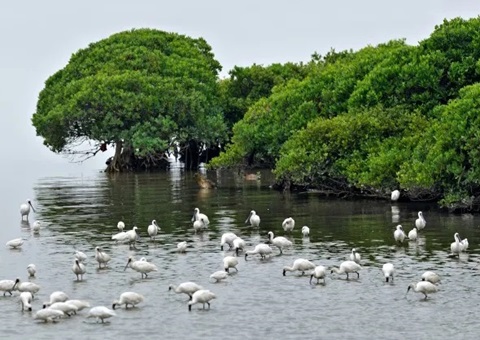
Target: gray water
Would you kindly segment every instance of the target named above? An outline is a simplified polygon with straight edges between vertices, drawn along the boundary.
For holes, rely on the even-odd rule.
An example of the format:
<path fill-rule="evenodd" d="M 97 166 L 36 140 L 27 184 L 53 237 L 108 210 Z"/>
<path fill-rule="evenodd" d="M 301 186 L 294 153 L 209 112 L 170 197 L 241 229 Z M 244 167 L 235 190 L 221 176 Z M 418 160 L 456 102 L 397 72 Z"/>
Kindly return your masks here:
<path fill-rule="evenodd" d="M 95 171 L 51 176 L 18 171 L 3 177 L 0 199 L 2 208 L 1 245 L 13 238 L 22 237 L 26 240 L 21 250 L 12 250 L 0 245 L 0 279 L 28 279 L 26 269 L 29 262 L 37 265 L 37 277 L 30 280 L 42 286 L 33 303 L 33 312 L 22 312 L 17 291 L 13 297 L 0 295 L 0 338 L 64 339 L 101 337 L 107 339 L 150 336 L 181 339 L 232 339 L 364 338 L 476 338 L 474 331 L 479 315 L 480 290 L 478 263 L 479 259 L 480 217 L 471 215 L 452 215 L 439 212 L 433 205 L 398 203 L 383 201 L 345 201 L 321 198 L 313 194 L 284 194 L 270 189 L 271 175 L 264 171 L 259 181 L 248 181 L 242 176 L 229 172 L 209 172 L 208 176 L 219 185 L 215 190 L 198 189 L 191 173 L 176 167 L 167 173 L 109 175 Z M 92 306 L 101 305 L 109 306 L 124 291 L 135 291 L 145 296 L 145 301 L 136 308 L 117 310 L 117 315 L 104 324 L 86 318 L 87 310 L 53 324 L 46 324 L 33 319 L 33 315 L 55 290 L 62 290 L 72 298 L 88 300 Z M 281 222 L 291 215 L 297 223 L 292 234 L 287 236 L 295 244 L 282 255 L 274 248 L 274 256 L 267 260 L 239 258 L 238 273 L 234 271 L 225 282 L 211 283 L 208 275 L 222 268 L 222 258 L 233 253 L 219 248 L 222 233 L 232 231 L 246 240 L 249 248 L 267 240 L 267 231 L 284 236 Z M 329 273 L 325 284 L 309 285 L 309 277 L 289 272 L 282 277 L 282 269 L 298 258 L 306 258 L 330 268 L 345 260 L 354 246 L 361 255 L 363 267 L 359 279 L 346 280 L 344 276 Z M 178 284 L 185 281 L 194 281 L 217 294 L 208 311 L 197 304 L 188 312 L 186 295 L 168 292 L 168 284 Z M 423 295 L 405 291 L 410 283 L 418 281 L 425 270 L 434 270 L 443 278 L 438 292 L 425 301 Z M 428 225 L 420 234 L 419 240 L 399 246 L 392 240 L 396 224 L 402 224 L 407 233 L 413 226 L 418 210 L 423 210 Z M 141 238 L 136 250 L 110 240 L 111 235 L 117 232 L 116 223 L 123 220 L 128 228 L 139 226 Z M 160 268 L 146 279 L 130 268 L 124 271 L 128 256 L 145 257 Z M 34 236 L 28 224 L 20 222 L 19 206 L 29 197 L 38 211 L 30 214 L 30 223 L 39 219 L 43 224 L 40 234 Z M 78 282 L 71 270 L 75 249 L 85 252 L 89 257 L 84 281 Z M 210 218 L 210 230 L 195 234 L 190 219 L 196 206 Z M 449 255 L 454 232 L 469 239 L 470 249 L 458 258 Z M 113 258 L 107 269 L 99 270 L 93 254 L 95 246 L 102 246 Z M 392 261 L 397 271 L 394 283 L 385 283 L 380 266 Z M 244 221 L 252 208 L 261 216 L 261 224 L 257 230 L 247 226 Z M 153 218 L 162 229 L 155 242 L 149 240 L 146 230 Z M 189 246 L 186 254 L 175 253 L 176 243 L 187 239 Z M 311 228 L 310 238 L 303 238 L 300 231 L 303 224 Z"/>

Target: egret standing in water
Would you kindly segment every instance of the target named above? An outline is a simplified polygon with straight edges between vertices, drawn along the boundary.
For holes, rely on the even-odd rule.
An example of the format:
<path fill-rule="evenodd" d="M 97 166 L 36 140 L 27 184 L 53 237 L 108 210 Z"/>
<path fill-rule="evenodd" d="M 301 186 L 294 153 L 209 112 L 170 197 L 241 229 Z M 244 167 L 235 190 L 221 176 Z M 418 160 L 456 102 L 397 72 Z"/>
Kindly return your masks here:
<path fill-rule="evenodd" d="M 253 209 L 251 211 L 245 222 L 245 224 L 250 223 L 251 226 L 254 227 L 259 227 L 260 222 L 260 218 Z"/>
<path fill-rule="evenodd" d="M 20 208 L 20 212 L 22 220 L 22 221 L 24 220 L 24 216 L 26 216 L 26 220 L 27 222 L 29 218 L 30 208 L 35 212 L 35 209 L 32 204 L 30 200 L 28 199 L 26 202 L 26 203 L 21 204 Z"/>

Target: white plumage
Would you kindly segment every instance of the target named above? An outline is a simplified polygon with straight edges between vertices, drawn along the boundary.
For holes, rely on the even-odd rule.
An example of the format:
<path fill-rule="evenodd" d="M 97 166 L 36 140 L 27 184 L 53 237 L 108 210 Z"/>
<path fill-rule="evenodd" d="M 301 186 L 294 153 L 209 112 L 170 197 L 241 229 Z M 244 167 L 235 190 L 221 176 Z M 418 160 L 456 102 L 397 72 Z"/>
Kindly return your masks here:
<path fill-rule="evenodd" d="M 21 282 L 19 278 L 17 278 L 16 281 L 15 289 L 21 292 L 30 292 L 32 295 L 33 296 L 39 291 L 41 287 L 39 285 L 32 282 Z"/>
<path fill-rule="evenodd" d="M 125 305 L 125 309 L 127 309 L 129 304 L 133 307 L 134 307 L 138 304 L 144 301 L 144 297 L 142 295 L 135 292 L 125 292 L 120 295 L 119 299 L 114 301 L 112 305 L 112 309 L 115 309 L 117 305 L 122 306 L 120 305 Z"/>
<path fill-rule="evenodd" d="M 400 197 L 400 191 L 398 190 L 393 190 L 391 193 L 391 201 L 398 201 L 398 200 Z"/>
<path fill-rule="evenodd" d="M 194 282 L 183 282 L 177 286 L 173 285 L 174 284 L 169 285 L 169 290 L 173 290 L 175 293 L 179 294 L 183 293 L 188 295 L 190 299 L 195 292 L 201 289 L 203 289 L 203 287 L 199 285 Z"/>
<path fill-rule="evenodd" d="M 238 261 L 237 257 L 231 256 L 227 256 L 223 259 L 223 263 L 225 271 L 228 273 L 230 268 L 234 268 L 238 273 L 238 269 L 235 267 L 238 265 Z"/>
<path fill-rule="evenodd" d="M 408 239 L 413 241 L 417 240 L 418 235 L 417 230 L 417 229 L 415 226 L 413 229 L 409 231 L 408 235 Z"/>
<path fill-rule="evenodd" d="M 133 246 L 134 248 L 137 238 L 138 240 L 139 235 L 138 234 L 138 227 L 134 226 L 132 229 L 127 231 L 126 234 L 126 238 L 125 242 L 128 242 L 131 247 Z"/>
<path fill-rule="evenodd" d="M 149 235 L 152 240 L 155 240 L 156 235 L 157 235 L 160 228 L 159 227 L 156 221 L 157 220 L 152 220 L 151 224 L 148 226 L 147 231 Z"/>
<path fill-rule="evenodd" d="M 410 284 L 407 289 L 407 294 L 411 288 L 412 289 L 416 292 L 424 294 L 426 300 L 428 296 L 428 294 L 436 293 L 438 289 L 435 285 L 428 281 L 421 281 L 419 282 Z"/>
<path fill-rule="evenodd" d="M 454 235 L 454 239 L 455 241 L 451 243 L 451 247 L 450 245 L 451 251 L 452 253 L 458 255 L 463 249 L 463 247 L 461 243 L 460 238 L 458 233 L 455 233 Z"/>
<path fill-rule="evenodd" d="M 147 261 L 143 258 L 140 260 L 136 261 L 133 257 L 129 257 L 128 261 L 124 269 L 124 271 L 129 267 L 136 271 L 141 273 L 142 278 L 145 276 L 146 279 L 148 276 L 147 274 L 153 271 L 158 271 L 158 269 L 156 265 Z"/>
<path fill-rule="evenodd" d="M 426 225 L 426 221 L 423 215 L 422 211 L 419 211 L 418 213 L 418 217 L 415 222 L 415 225 L 418 230 L 422 230 Z"/>
<path fill-rule="evenodd" d="M 77 311 L 80 311 L 86 308 L 88 308 L 90 307 L 90 303 L 88 301 L 80 300 L 72 299 L 74 300 L 66 300 L 65 303 L 73 305 L 77 308 Z"/>
<path fill-rule="evenodd" d="M 87 259 L 87 255 L 84 253 L 80 251 L 76 251 L 75 254 L 75 258 L 79 260 L 79 261 L 85 263 Z"/>
<path fill-rule="evenodd" d="M 310 228 L 307 226 L 303 226 L 301 231 L 303 236 L 306 237 L 308 237 L 310 233 Z"/>
<path fill-rule="evenodd" d="M 31 303 L 33 299 L 33 295 L 29 292 L 22 292 L 20 295 L 20 299 L 22 307 L 22 311 L 26 309 L 28 309 L 28 311 L 32 311 L 32 308 Z"/>
<path fill-rule="evenodd" d="M 86 266 L 81 262 L 77 259 L 75 259 L 72 268 L 73 273 L 76 275 L 77 281 L 79 281 L 83 280 L 83 276 L 86 272 Z"/>
<path fill-rule="evenodd" d="M 396 229 L 394 232 L 394 238 L 396 242 L 400 242 L 401 243 L 405 240 L 406 236 L 401 225 L 397 225 L 396 228 Z"/>
<path fill-rule="evenodd" d="M 238 256 L 239 251 L 244 251 L 244 250 L 246 246 L 246 242 L 242 238 L 238 237 L 233 240 L 233 248 L 237 256 Z"/>
<path fill-rule="evenodd" d="M 209 309 L 210 307 L 210 302 L 211 300 L 216 298 L 215 294 L 208 290 L 202 289 L 201 290 L 197 290 L 192 296 L 192 298 L 190 302 L 189 300 L 188 307 L 189 311 L 191 311 L 192 305 L 199 303 L 203 303 L 203 308 L 205 308 L 205 303 L 208 304 Z"/>
<path fill-rule="evenodd" d="M 228 244 L 231 249 L 233 246 L 233 240 L 237 238 L 237 235 L 232 232 L 227 232 L 222 234 L 221 238 L 220 247 L 222 251 L 225 244 Z"/>
<path fill-rule="evenodd" d="M 440 276 L 434 272 L 432 271 L 425 271 L 421 276 L 422 281 L 427 281 L 431 283 L 436 284 L 440 282 Z"/>
<path fill-rule="evenodd" d="M 125 227 L 125 223 L 123 221 L 119 221 L 117 224 L 117 227 L 119 231 L 123 231 Z"/>
<path fill-rule="evenodd" d="M 271 230 L 269 233 L 268 231 L 269 242 L 278 248 L 279 248 L 281 254 L 282 253 L 284 248 L 292 246 L 292 242 L 287 239 L 284 237 L 280 236 L 274 237 L 274 234 Z"/>
<path fill-rule="evenodd" d="M 312 279 L 315 278 L 317 279 L 317 284 L 318 284 L 320 279 L 323 279 L 324 284 L 325 283 L 325 279 L 327 271 L 326 272 L 326 267 L 322 266 L 323 265 L 319 265 L 315 267 L 310 277 L 310 284 L 312 283 Z"/>
<path fill-rule="evenodd" d="M 96 247 L 95 249 L 96 251 L 95 258 L 99 265 L 99 268 L 101 268 L 103 263 L 105 269 L 107 266 L 107 264 L 111 259 L 110 255 L 102 251 L 103 250 L 99 247 Z"/>
<path fill-rule="evenodd" d="M 349 278 L 349 273 L 355 273 L 357 274 L 357 278 L 359 278 L 359 271 L 362 269 L 360 265 L 353 261 L 345 261 L 341 263 L 339 268 L 333 267 L 330 273 L 345 274 L 347 275 L 347 281 Z"/>
<path fill-rule="evenodd" d="M 61 291 L 56 291 L 52 293 L 51 293 L 49 302 L 44 303 L 44 305 L 49 306 L 57 302 L 64 302 L 68 300 L 69 298 L 67 294 Z"/>
<path fill-rule="evenodd" d="M 48 308 L 44 308 L 46 309 L 41 309 L 35 313 L 34 319 L 42 320 L 46 322 L 52 322 L 56 320 L 57 319 L 61 318 L 65 315 L 62 311 Z"/>
<path fill-rule="evenodd" d="M 215 282 L 218 282 L 227 278 L 228 277 L 228 273 L 226 271 L 222 270 L 218 271 L 217 271 L 210 275 L 210 278 L 215 280 Z"/>
<path fill-rule="evenodd" d="M 27 267 L 27 271 L 30 277 L 35 277 L 36 272 L 36 268 L 35 264 L 29 264 Z"/>
<path fill-rule="evenodd" d="M 188 245 L 186 241 L 182 241 L 182 242 L 177 243 L 177 251 L 181 253 L 185 253 Z"/>
<path fill-rule="evenodd" d="M 300 271 L 303 276 L 305 272 L 305 271 L 313 269 L 317 266 L 316 265 L 310 261 L 302 258 L 299 258 L 294 261 L 292 267 L 286 266 L 283 267 L 283 276 L 287 275 L 286 274 L 286 271 Z"/>
<path fill-rule="evenodd" d="M 77 313 L 78 309 L 75 305 L 70 303 L 64 302 L 55 302 L 48 307 L 45 305 L 42 307 L 45 309 L 49 309 L 62 311 L 65 315 L 70 316 Z"/>
<path fill-rule="evenodd" d="M 17 249 L 21 247 L 23 245 L 24 241 L 22 238 L 16 238 L 11 240 L 6 243 L 6 246 L 11 248 L 12 249 Z"/>
<path fill-rule="evenodd" d="M 97 306 L 90 309 L 87 315 L 87 318 L 97 318 L 97 320 L 101 320 L 104 324 L 104 320 L 113 316 L 116 316 L 116 313 L 112 310 L 104 306 Z"/>
<path fill-rule="evenodd" d="M 41 222 L 37 220 L 37 221 L 34 222 L 32 228 L 34 234 L 38 234 L 40 232 L 41 226 Z"/>
<path fill-rule="evenodd" d="M 353 248 L 350 255 L 349 256 L 349 260 L 353 261 L 359 264 L 361 260 L 361 255 L 357 252 L 355 248 Z"/>
<path fill-rule="evenodd" d="M 35 210 L 30 200 L 29 199 L 26 201 L 27 202 L 20 205 L 20 212 L 22 220 L 24 220 L 24 216 L 25 216 L 27 221 L 28 221 L 30 210 L 31 207 L 34 212 L 35 212 Z"/>
<path fill-rule="evenodd" d="M 389 282 L 390 278 L 393 283 L 395 270 L 394 268 L 394 265 L 391 263 L 385 263 L 382 267 L 382 271 L 384 275 L 386 282 Z"/>
<path fill-rule="evenodd" d="M 288 217 L 282 222 L 282 226 L 285 232 L 290 232 L 294 229 L 295 223 L 294 219 L 290 217 Z"/>
<path fill-rule="evenodd" d="M 255 250 L 247 251 L 245 253 L 245 260 L 246 260 L 248 255 L 254 255 L 258 254 L 262 257 L 260 258 L 264 258 L 268 255 L 271 255 L 272 253 L 272 248 L 268 245 L 264 243 L 259 243 L 261 244 L 256 245 L 254 249 Z"/>
<path fill-rule="evenodd" d="M 247 218 L 245 222 L 246 224 L 249 223 L 253 227 L 259 227 L 260 221 L 260 217 L 258 216 L 254 210 L 252 210 Z"/>
<path fill-rule="evenodd" d="M 194 211 L 193 217 L 192 218 L 192 222 L 200 220 L 204 223 L 205 227 L 208 227 L 209 223 L 209 220 L 206 214 L 200 213 L 200 212 L 199 208 L 195 208 Z"/>

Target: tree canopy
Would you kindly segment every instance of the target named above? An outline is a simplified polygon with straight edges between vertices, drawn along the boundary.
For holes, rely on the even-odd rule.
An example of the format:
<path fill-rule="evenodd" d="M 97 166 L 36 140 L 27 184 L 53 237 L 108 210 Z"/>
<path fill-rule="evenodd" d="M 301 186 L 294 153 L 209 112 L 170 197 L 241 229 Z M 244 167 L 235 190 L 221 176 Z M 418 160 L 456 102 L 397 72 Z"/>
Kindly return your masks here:
<path fill-rule="evenodd" d="M 314 188 L 323 192 L 347 196 L 355 195 L 385 197 L 394 189 L 401 189 L 404 197 L 414 200 L 439 200 L 442 206 L 454 209 L 480 209 L 480 176 L 478 163 L 480 120 L 478 119 L 480 90 L 480 17 L 467 20 L 457 18 L 438 25 L 429 37 L 415 46 L 407 45 L 402 39 L 375 46 L 368 46 L 358 51 L 344 51 L 317 58 L 315 66 L 307 69 L 308 73 L 303 79 L 294 79 L 273 88 L 271 95 L 250 105 L 244 117 L 233 126 L 233 136 L 225 151 L 210 163 L 212 167 L 270 165 L 274 170 L 278 184 L 284 187 Z"/>
<path fill-rule="evenodd" d="M 222 67 L 215 59 L 210 47 L 203 38 L 194 39 L 179 34 L 150 29 L 138 29 L 115 34 L 106 39 L 93 43 L 73 54 L 68 64 L 49 78 L 39 96 L 37 109 L 32 118 L 37 134 L 44 138 L 44 144 L 55 152 L 72 152 L 78 144 L 88 140 L 95 142 L 95 151 L 110 144 L 116 146 L 116 152 L 110 170 L 154 168 L 162 165 L 165 152 L 174 146 L 179 146 L 181 155 L 190 156 L 193 167 L 197 166 L 200 152 L 210 147 L 217 147 L 225 140 L 227 132 L 219 102 L 217 76 Z"/>

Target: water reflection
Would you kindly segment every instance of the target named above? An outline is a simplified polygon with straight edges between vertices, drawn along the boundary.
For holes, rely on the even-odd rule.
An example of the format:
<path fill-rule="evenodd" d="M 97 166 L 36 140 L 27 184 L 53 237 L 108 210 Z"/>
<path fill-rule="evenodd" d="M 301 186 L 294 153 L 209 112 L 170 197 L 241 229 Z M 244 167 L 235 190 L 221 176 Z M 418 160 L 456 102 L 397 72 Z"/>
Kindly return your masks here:
<path fill-rule="evenodd" d="M 446 215 L 426 204 L 392 203 L 388 201 L 339 201 L 317 196 L 313 193 L 283 193 L 270 190 L 271 172 L 263 172 L 256 180 L 247 180 L 244 175 L 226 171 L 207 172 L 208 178 L 217 183 L 217 190 L 198 189 L 193 174 L 174 166 L 171 171 L 165 173 L 123 174 L 111 175 L 100 173 L 90 177 L 52 177 L 39 179 L 34 189 L 38 210 L 35 217 L 43 222 L 40 235 L 33 235 L 29 224 L 20 224 L 22 234 L 27 240 L 22 250 L 4 250 L 0 259 L 1 278 L 24 276 L 26 266 L 33 261 L 37 265 L 38 277 L 34 279 L 40 285 L 39 300 L 47 299 L 53 290 L 65 290 L 75 298 L 87 299 L 96 304 L 108 304 L 123 291 L 132 290 L 148 297 L 146 303 L 133 313 L 121 310 L 102 337 L 115 338 L 127 336 L 133 326 L 148 319 L 162 319 L 162 332 L 172 338 L 218 338 L 218 329 L 230 329 L 233 317 L 237 325 L 242 325 L 242 339 L 247 334 L 265 338 L 295 339 L 312 335 L 312 312 L 323 306 L 321 327 L 317 327 L 316 337 L 342 338 L 419 337 L 444 337 L 456 330 L 467 330 L 478 321 L 475 313 L 457 313 L 460 297 L 463 310 L 476 310 L 480 290 L 478 264 L 479 217 L 471 215 Z M 222 258 L 233 253 L 231 249 L 220 250 L 220 238 L 223 232 L 234 232 L 246 241 L 248 251 L 266 240 L 269 231 L 284 237 L 282 222 L 288 216 L 295 218 L 297 227 L 287 237 L 294 244 L 280 255 L 277 248 L 268 259 L 239 257 L 238 271 L 220 283 L 213 283 L 210 274 L 223 269 Z M 29 317 L 18 318 L 16 300 L 6 298 L 1 301 L 4 312 L 0 316 L 6 334 L 16 338 L 27 332 L 46 338 L 68 337 L 72 330 L 86 338 L 95 337 L 99 325 L 84 322 L 79 316 L 40 329 Z M 305 258 L 330 269 L 348 258 L 353 247 L 362 255 L 360 278 L 349 279 L 328 273 L 325 283 L 309 285 L 310 276 L 282 275 L 282 268 L 298 258 Z M 192 280 L 208 288 L 218 295 L 209 312 L 194 310 L 189 314 L 186 303 L 167 291 L 169 284 Z M 418 295 L 404 296 L 408 285 L 419 280 L 425 270 L 436 271 L 442 278 L 439 292 L 424 304 Z M 392 237 L 395 226 L 401 223 L 407 231 L 413 228 L 419 209 L 423 211 L 428 221 L 426 228 L 419 232 L 417 240 L 396 244 Z M 116 244 L 110 237 L 118 231 L 116 225 L 122 219 L 130 230 L 136 224 L 142 236 L 133 250 L 126 244 Z M 129 256 L 145 257 L 160 269 L 143 280 L 137 272 L 124 268 Z M 85 282 L 77 283 L 71 269 L 75 250 L 84 251 L 88 256 Z M 205 232 L 194 233 L 190 216 L 196 206 L 210 217 L 210 226 Z M 470 249 L 456 257 L 450 257 L 450 244 L 455 231 L 470 240 Z M 96 246 L 101 246 L 113 258 L 106 269 L 99 269 L 93 255 Z M 384 314 L 387 309 L 401 315 L 410 315 L 409 329 L 395 326 Z M 135 336 L 150 336 L 159 332 L 158 324 L 144 323 L 135 329 Z M 396 270 L 395 282 L 386 284 L 381 269 L 385 262 L 394 263 Z M 257 229 L 244 224 L 245 218 L 253 208 L 261 217 L 261 224 Z M 154 218 L 161 228 L 155 241 L 150 241 L 146 229 Z M 188 241 L 187 253 L 177 253 L 176 246 L 179 241 Z M 302 225 L 309 225 L 310 235 L 304 238 L 300 231 Z M 423 322 L 425 313 L 434 313 L 427 323 Z M 346 319 L 351 331 L 345 333 Z M 292 330 L 292 315 L 295 315 L 295 326 Z M 39 309 L 39 302 L 34 300 L 34 308 Z"/>

